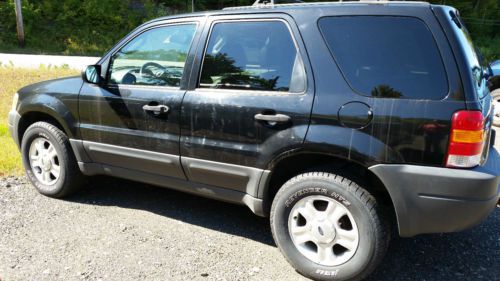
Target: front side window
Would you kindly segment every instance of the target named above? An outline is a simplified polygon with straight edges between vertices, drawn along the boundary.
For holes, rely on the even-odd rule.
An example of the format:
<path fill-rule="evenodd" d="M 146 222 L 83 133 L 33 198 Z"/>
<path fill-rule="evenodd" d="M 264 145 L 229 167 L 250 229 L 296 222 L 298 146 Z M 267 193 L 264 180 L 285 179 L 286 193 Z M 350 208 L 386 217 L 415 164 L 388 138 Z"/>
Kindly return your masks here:
<path fill-rule="evenodd" d="M 109 76 L 109 84 L 122 85 L 145 85 L 156 86 L 179 87 L 183 73 L 185 63 L 196 29 L 196 24 L 183 24 L 160 27 L 146 31 L 135 38 L 119 51 L 112 56 L 110 65 Z"/>
<path fill-rule="evenodd" d="M 213 27 L 205 53 L 200 82 L 200 88 L 206 88 L 271 91 L 299 93 L 305 90 L 306 79 L 304 66 L 286 23 L 279 21 L 264 21 L 262 22 L 232 22 L 216 23 Z"/>
<path fill-rule="evenodd" d="M 385 16 L 341 16 L 322 18 L 319 22 L 319 26 L 326 42 L 345 77 L 353 89 L 364 95 L 381 98 L 431 99 L 436 100 L 444 98 L 448 93 L 448 81 L 442 59 L 434 37 L 424 22 L 416 18 Z"/>

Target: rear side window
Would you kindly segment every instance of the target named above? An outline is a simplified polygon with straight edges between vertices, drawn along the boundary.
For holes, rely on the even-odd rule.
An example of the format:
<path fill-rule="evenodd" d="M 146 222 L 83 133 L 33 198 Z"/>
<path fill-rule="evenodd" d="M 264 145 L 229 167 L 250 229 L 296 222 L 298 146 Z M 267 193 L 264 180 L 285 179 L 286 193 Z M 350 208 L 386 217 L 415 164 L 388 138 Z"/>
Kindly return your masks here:
<path fill-rule="evenodd" d="M 351 16 L 349 17 L 327 17 L 320 19 L 319 26 L 326 42 L 332 54 L 352 88 L 363 95 L 382 98 L 430 99 L 432 100 L 441 99 L 448 94 L 448 86 L 446 72 L 436 43 L 430 31 L 424 22 L 418 19 L 409 17 L 377 16 Z"/>
<path fill-rule="evenodd" d="M 306 75 L 303 63 L 287 25 L 281 21 L 237 21 L 217 23 L 213 26 L 205 54 L 199 87 L 206 88 L 269 91 L 299 93 L 305 91 L 306 81 Z"/>

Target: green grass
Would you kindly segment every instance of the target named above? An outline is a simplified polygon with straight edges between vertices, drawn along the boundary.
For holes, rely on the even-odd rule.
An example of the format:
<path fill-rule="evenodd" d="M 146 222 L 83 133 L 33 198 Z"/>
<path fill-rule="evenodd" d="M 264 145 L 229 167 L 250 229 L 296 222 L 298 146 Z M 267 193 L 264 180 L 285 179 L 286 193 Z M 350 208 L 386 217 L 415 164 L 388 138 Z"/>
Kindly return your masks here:
<path fill-rule="evenodd" d="M 22 69 L 7 67 L 0 67 L 0 176 L 19 175 L 23 173 L 20 154 L 17 147 L 12 139 L 8 130 L 8 114 L 12 105 L 12 98 L 15 92 L 24 86 L 41 81 L 62 77 L 74 75 L 78 73 L 77 71 L 63 68 L 58 68 Z"/>
<path fill-rule="evenodd" d="M 17 147 L 11 138 L 6 124 L 0 124 L 0 144 L 1 148 L 0 153 L 0 176 L 13 175 L 18 175 L 22 173 L 22 168 L 20 154 Z"/>

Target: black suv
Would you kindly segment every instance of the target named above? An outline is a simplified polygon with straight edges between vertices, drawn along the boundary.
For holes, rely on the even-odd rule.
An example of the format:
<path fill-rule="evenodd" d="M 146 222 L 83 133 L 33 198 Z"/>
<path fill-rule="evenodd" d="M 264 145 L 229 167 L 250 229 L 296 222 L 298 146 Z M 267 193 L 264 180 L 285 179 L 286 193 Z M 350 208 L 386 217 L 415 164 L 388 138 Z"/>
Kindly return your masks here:
<path fill-rule="evenodd" d="M 221 11 L 175 16 L 153 20 L 137 28 L 114 47 L 96 64 L 87 68 L 81 76 L 44 82 L 22 88 L 16 96 L 9 118 L 10 129 L 21 150 L 28 177 L 43 195 L 60 198 L 75 192 L 84 182 L 84 176 L 109 175 L 175 189 L 248 206 L 256 215 L 269 216 L 275 242 L 289 262 L 303 275 L 318 280 L 351 280 L 366 277 L 383 258 L 393 226 L 403 238 L 419 234 L 460 231 L 477 224 L 495 208 L 499 198 L 497 171 L 489 171 L 484 167 L 494 134 L 491 129 L 493 107 L 487 80 L 494 73 L 481 60 L 456 10 L 450 7 L 408 2 L 356 2 L 272 5 L 232 8 Z"/>

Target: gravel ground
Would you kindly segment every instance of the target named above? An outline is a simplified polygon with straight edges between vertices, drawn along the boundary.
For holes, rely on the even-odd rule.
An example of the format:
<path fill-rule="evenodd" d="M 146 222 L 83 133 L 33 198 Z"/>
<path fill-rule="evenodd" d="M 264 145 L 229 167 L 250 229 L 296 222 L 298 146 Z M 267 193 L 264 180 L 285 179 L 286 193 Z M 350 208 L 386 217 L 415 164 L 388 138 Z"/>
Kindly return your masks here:
<path fill-rule="evenodd" d="M 27 182 L 25 178 L 2 178 L 0 182 L 0 275 L 1 281 L 24 280 L 298 280 L 305 280 L 293 270 L 281 255 L 273 242 L 267 220 L 251 214 L 247 208 L 127 181 L 105 178 L 93 181 L 85 190 L 68 200 L 56 200 L 39 195 Z M 409 239 L 394 238 L 384 262 L 369 280 L 500 280 L 500 207 L 487 220 L 473 229 L 460 233 L 441 235 L 424 235 Z M 491 150 L 497 160 L 492 163 L 494 169 L 500 171 L 500 156 L 497 151 Z"/>
<path fill-rule="evenodd" d="M 306 280 L 291 268 L 281 255 L 273 242 L 267 220 L 251 214 L 247 208 L 127 181 L 105 178 L 94 181 L 82 192 L 68 200 L 55 200 L 40 195 L 28 184 L 26 178 L 0 178 L 0 281 L 29 280 L 261 280 Z M 498 208 L 480 225 L 465 232 L 440 235 L 423 235 L 409 239 L 394 238 L 385 259 L 369 280 L 500 280 L 500 208 Z M 494 151 L 497 161 L 491 164 L 493 169 L 500 171 L 500 155 Z M 500 150 L 500 130 L 497 139 L 497 149 Z"/>

